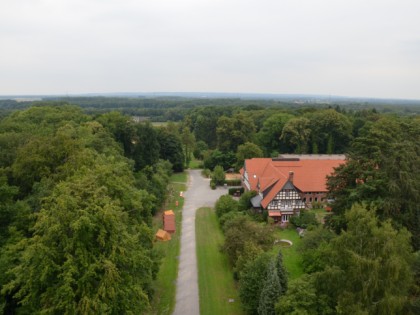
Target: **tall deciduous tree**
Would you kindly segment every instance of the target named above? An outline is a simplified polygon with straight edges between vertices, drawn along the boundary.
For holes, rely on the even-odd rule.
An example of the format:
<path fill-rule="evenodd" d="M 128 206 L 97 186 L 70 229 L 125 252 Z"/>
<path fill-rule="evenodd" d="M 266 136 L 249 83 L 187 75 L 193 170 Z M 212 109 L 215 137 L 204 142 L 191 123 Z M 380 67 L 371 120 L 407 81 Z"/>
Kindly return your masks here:
<path fill-rule="evenodd" d="M 313 147 L 315 144 L 320 154 L 321 153 L 325 153 L 329 154 L 345 152 L 352 137 L 352 125 L 349 118 L 333 109 L 328 109 L 326 110 L 317 111 L 308 116 L 311 123 L 312 137 Z"/>
<path fill-rule="evenodd" d="M 181 140 L 176 134 L 170 132 L 164 128 L 158 130 L 158 140 L 160 147 L 160 158 L 164 160 L 168 160 L 172 165 L 174 172 L 182 172 L 184 169 L 184 157 Z"/>
<path fill-rule="evenodd" d="M 224 116 L 220 117 L 217 123 L 217 132 L 218 148 L 222 151 L 226 152 L 231 151 L 236 152 L 238 146 L 246 142 L 251 140 L 255 132 L 255 125 L 251 118 L 247 117 L 243 113 L 239 113 L 231 117 Z"/>
<path fill-rule="evenodd" d="M 258 143 L 263 147 L 266 155 L 269 156 L 274 152 L 288 152 L 290 149 L 280 138 L 284 127 L 287 122 L 295 116 L 285 113 L 279 113 L 271 116 L 265 120 L 261 129 L 257 134 Z"/>
<path fill-rule="evenodd" d="M 259 146 L 251 142 L 247 142 L 238 146 L 236 155 L 237 161 L 237 167 L 238 169 L 242 167 L 244 163 L 245 159 L 263 157 L 263 152 L 259 147 Z"/>
<path fill-rule="evenodd" d="M 182 130 L 181 135 L 181 139 L 183 146 L 185 160 L 185 164 L 187 168 L 192 158 L 192 154 L 194 150 L 195 144 L 195 137 L 193 133 L 192 134 L 189 128 L 185 126 Z"/>
<path fill-rule="evenodd" d="M 304 117 L 300 117 L 291 119 L 285 124 L 281 134 L 280 139 L 284 141 L 287 144 L 294 146 L 295 150 L 295 153 L 308 153 L 308 145 L 311 135 L 310 120 Z"/>
<path fill-rule="evenodd" d="M 403 314 L 408 300 L 408 291 L 412 281 L 410 235 L 407 229 L 395 230 L 390 221 L 379 222 L 373 210 L 368 210 L 362 205 L 355 205 L 350 211 L 346 213 L 347 229 L 330 242 L 330 251 L 324 254 L 328 255 L 327 265 L 324 270 L 317 274 L 316 286 L 319 294 L 324 294 L 329 297 L 329 303 L 332 308 L 343 314 Z"/>
<path fill-rule="evenodd" d="M 52 195 L 44 200 L 41 211 L 37 215 L 32 237 L 21 241 L 18 246 L 21 250 L 19 263 L 10 270 L 14 279 L 3 287 L 2 293 L 15 292 L 13 297 L 21 302 L 20 310 L 27 313 L 41 312 L 46 313 L 123 313 L 129 310 L 133 313 L 140 313 L 148 309 L 153 271 L 153 263 L 150 253 L 152 246 L 152 233 L 144 222 L 144 213 L 150 213 L 150 209 L 143 209 L 141 196 L 134 191 L 127 193 L 114 185 L 119 182 L 124 183 L 132 180 L 97 155 L 93 166 L 83 167 L 67 180 L 60 183 L 54 188 Z M 126 197 L 138 197 L 135 201 L 125 200 Z"/>
<path fill-rule="evenodd" d="M 339 167 L 329 179 L 327 184 L 332 196 L 335 200 L 333 210 L 336 215 L 341 215 L 356 202 L 364 201 L 375 204 L 377 213 L 382 219 L 391 218 L 396 222 L 407 227 L 413 236 L 412 241 L 415 248 L 420 249 L 420 209 L 418 205 L 420 201 L 420 175 L 418 171 L 420 167 L 420 123 L 419 119 L 388 117 L 384 117 L 373 123 L 368 124 L 360 131 L 361 135 L 353 141 L 351 149 L 347 163 Z"/>

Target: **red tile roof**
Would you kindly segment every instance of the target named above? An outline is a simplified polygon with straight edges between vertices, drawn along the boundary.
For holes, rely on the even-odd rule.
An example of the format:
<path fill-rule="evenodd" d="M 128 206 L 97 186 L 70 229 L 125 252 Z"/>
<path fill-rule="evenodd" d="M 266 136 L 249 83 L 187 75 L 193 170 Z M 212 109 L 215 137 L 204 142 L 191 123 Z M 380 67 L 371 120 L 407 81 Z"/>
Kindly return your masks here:
<path fill-rule="evenodd" d="M 327 192 L 326 181 L 326 177 L 333 173 L 334 169 L 346 161 L 343 159 L 307 159 L 291 161 L 292 160 L 273 160 L 270 158 L 254 158 L 246 160 L 244 169 L 248 174 L 249 181 L 251 190 L 260 191 L 262 192 L 274 184 L 273 188 L 263 198 L 261 205 L 265 208 L 275 196 L 283 187 L 289 179 L 289 173 L 293 171 L 293 185 L 302 192 Z"/>

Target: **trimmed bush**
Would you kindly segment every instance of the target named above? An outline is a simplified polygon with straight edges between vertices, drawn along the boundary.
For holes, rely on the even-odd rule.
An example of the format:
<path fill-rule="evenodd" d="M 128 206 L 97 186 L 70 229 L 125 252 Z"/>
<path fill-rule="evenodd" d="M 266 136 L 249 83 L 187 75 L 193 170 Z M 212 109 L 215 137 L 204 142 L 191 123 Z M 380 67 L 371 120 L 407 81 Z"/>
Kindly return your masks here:
<path fill-rule="evenodd" d="M 222 166 L 218 165 L 214 168 L 212 175 L 212 179 L 215 183 L 217 185 L 223 185 L 225 181 L 225 174 L 223 169 Z"/>
<path fill-rule="evenodd" d="M 225 180 L 225 184 L 227 184 L 227 186 L 241 186 L 242 183 L 240 179 L 236 180 L 236 179 L 234 180 Z"/>
<path fill-rule="evenodd" d="M 305 229 L 309 227 L 310 226 L 317 226 L 319 223 L 316 218 L 316 214 L 307 210 L 302 210 L 304 211 L 301 211 L 299 216 L 293 216 L 290 218 L 290 222 L 297 227 L 303 228 Z"/>
<path fill-rule="evenodd" d="M 238 194 L 243 194 L 244 192 L 244 188 L 242 187 L 235 187 L 233 188 L 228 188 L 230 189 L 228 191 L 229 195 L 233 195 L 238 192 L 240 193 Z"/>
<path fill-rule="evenodd" d="M 210 185 L 211 189 L 215 190 L 217 185 L 216 184 L 212 179 L 210 182 Z"/>

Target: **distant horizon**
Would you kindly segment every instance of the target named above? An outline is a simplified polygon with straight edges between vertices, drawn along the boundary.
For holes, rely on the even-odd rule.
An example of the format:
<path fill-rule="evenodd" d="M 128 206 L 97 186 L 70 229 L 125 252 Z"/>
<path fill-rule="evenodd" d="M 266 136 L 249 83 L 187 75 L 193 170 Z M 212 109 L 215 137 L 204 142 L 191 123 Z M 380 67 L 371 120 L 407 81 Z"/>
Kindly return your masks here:
<path fill-rule="evenodd" d="M 355 96 L 337 95 L 319 94 L 297 93 L 274 93 L 252 92 L 190 92 L 186 91 L 178 92 L 169 92 L 163 91 L 161 92 L 107 92 L 69 93 L 42 93 L 6 94 L 0 94 L 0 99 L 33 98 L 39 98 L 58 97 L 62 98 L 83 97 L 133 97 L 137 96 L 150 97 L 168 97 L 172 96 L 190 98 L 202 98 L 206 97 L 213 98 L 233 98 L 237 97 L 241 98 L 260 99 L 283 99 L 312 98 L 320 100 L 330 99 L 335 100 L 339 99 L 344 101 L 347 100 L 357 100 L 364 101 L 368 100 L 385 101 L 404 101 L 413 102 L 420 101 L 420 98 L 381 97 L 365 96 Z"/>

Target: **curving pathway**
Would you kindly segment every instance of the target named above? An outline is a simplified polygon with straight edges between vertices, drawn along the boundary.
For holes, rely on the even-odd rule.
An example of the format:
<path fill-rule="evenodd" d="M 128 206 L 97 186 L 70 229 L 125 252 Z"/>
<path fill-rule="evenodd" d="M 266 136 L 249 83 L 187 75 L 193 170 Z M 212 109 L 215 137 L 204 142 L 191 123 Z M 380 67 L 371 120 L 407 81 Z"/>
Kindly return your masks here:
<path fill-rule="evenodd" d="M 195 224 L 195 213 L 198 208 L 203 207 L 213 207 L 219 197 L 227 193 L 227 189 L 223 188 L 218 188 L 215 190 L 211 190 L 209 184 L 210 180 L 206 179 L 201 176 L 201 170 L 188 170 L 189 176 L 188 189 L 184 194 L 185 200 L 182 212 L 182 220 L 180 257 L 176 293 L 176 301 L 174 315 L 199 315 L 199 309 L 198 279 L 196 253 Z"/>

